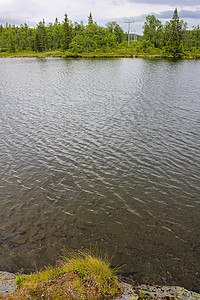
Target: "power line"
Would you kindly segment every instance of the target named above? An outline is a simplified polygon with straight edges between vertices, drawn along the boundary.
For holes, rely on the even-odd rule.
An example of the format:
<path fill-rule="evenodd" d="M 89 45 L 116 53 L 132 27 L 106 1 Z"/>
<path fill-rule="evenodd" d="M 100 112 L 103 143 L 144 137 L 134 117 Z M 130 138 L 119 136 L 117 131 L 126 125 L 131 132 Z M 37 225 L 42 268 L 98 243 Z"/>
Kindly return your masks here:
<path fill-rule="evenodd" d="M 116 0 L 115 2 L 117 5 L 119 11 L 122 18 L 124 18 L 124 14 L 122 8 L 122 7 L 119 0 Z"/>
<path fill-rule="evenodd" d="M 133 22 L 134 24 L 134 21 L 125 21 L 123 22 L 128 24 L 128 47 L 130 43 L 130 33 L 129 35 L 130 31 L 130 26 Z"/>
<path fill-rule="evenodd" d="M 133 16 L 133 11 L 132 0 L 114 0 L 114 2 L 116 5 L 121 16 L 122 20 L 130 20 L 131 16 Z M 134 21 L 126 21 L 123 23 L 128 23 L 128 45 L 130 42 L 130 27 L 131 23 L 134 23 Z M 129 14 L 128 12 L 129 10 Z"/>
<path fill-rule="evenodd" d="M 133 9 L 132 0 L 129 0 L 131 9 L 131 14 L 133 17 Z"/>

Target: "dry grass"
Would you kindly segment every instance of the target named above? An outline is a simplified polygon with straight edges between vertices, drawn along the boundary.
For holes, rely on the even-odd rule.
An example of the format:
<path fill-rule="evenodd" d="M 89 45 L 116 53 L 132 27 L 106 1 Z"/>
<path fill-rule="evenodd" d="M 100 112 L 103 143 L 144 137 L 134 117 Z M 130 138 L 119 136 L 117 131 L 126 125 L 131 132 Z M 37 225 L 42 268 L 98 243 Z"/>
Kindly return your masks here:
<path fill-rule="evenodd" d="M 122 293 L 119 287 L 119 284 L 116 276 L 114 272 L 110 267 L 110 263 L 108 261 L 96 256 L 90 252 L 69 252 L 61 260 L 58 267 L 53 268 L 49 267 L 39 272 L 33 273 L 29 275 L 18 276 L 15 281 L 17 288 L 14 293 L 3 297 L 0 299 L 13 300 L 17 300 L 32 299 L 36 300 L 43 299 L 47 300 L 52 299 L 60 300 L 61 299 L 83 299 L 87 300 L 104 299 L 114 299 Z"/>

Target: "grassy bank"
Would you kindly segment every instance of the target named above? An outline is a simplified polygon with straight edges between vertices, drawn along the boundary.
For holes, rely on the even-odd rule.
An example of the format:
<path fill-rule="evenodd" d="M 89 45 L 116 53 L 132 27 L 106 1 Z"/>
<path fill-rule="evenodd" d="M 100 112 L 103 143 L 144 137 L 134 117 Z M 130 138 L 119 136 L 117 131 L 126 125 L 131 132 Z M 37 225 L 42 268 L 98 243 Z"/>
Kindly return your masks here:
<path fill-rule="evenodd" d="M 110 267 L 110 262 L 88 252 L 80 253 L 71 252 L 64 258 L 60 261 L 58 266 L 54 267 L 48 267 L 38 272 L 27 275 L 18 276 L 15 280 L 17 287 L 14 293 L 6 296 L 0 296 L 0 299 L 14 300 L 35 299 L 78 299 L 114 299 L 122 293 L 119 287 L 119 283 L 114 271 Z"/>
<path fill-rule="evenodd" d="M 92 52 L 75 53 L 70 51 L 62 51 L 60 50 L 44 52 L 17 52 L 13 53 L 5 52 L 0 52 L 0 58 L 3 57 L 35 57 L 42 58 L 51 57 L 74 58 L 121 58 L 125 57 L 129 58 L 133 57 L 146 58 L 172 58 L 160 49 L 156 48 L 148 48 L 144 50 L 139 42 L 132 42 L 132 46 L 122 45 L 118 47 L 110 49 L 111 48 L 105 49 L 103 52 L 102 49 L 98 49 Z M 200 59 L 200 51 L 195 51 L 191 52 L 184 52 L 182 58 L 191 59 Z"/>
<path fill-rule="evenodd" d="M 0 299 L 5 300 L 38 300 L 42 299 L 49 300 L 80 300 L 78 299 L 87 300 L 119 299 L 126 300 L 170 300 L 196 300 L 200 299 L 200 295 L 196 293 L 188 291 L 183 288 L 175 286 L 153 286 L 143 285 L 135 287 L 124 282 L 120 282 L 114 270 L 110 269 L 110 262 L 105 256 L 103 257 L 95 252 L 95 254 L 91 253 L 91 250 L 86 252 L 69 252 L 62 258 L 56 267 L 47 267 L 28 275 L 20 275 L 15 278 L 15 284 L 17 287 L 14 292 L 6 295 L 0 296 Z M 9 273 L 4 272 L 7 277 Z M 14 274 L 9 275 L 13 278 Z M 10 284 L 12 285 L 12 280 Z"/>
<path fill-rule="evenodd" d="M 0 52 L 0 58 L 12 58 L 19 57 L 17 58 L 24 57 L 35 57 L 39 58 L 54 57 L 61 57 L 63 56 L 63 52 L 59 51 L 53 51 L 51 52 L 17 52 L 13 53 L 5 52 Z"/>

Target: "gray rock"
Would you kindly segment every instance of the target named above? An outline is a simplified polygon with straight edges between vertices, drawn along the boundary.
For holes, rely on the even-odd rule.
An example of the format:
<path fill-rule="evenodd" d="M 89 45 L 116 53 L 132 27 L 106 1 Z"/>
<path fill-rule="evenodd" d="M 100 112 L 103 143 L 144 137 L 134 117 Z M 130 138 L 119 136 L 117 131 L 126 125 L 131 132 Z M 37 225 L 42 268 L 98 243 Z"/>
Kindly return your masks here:
<path fill-rule="evenodd" d="M 115 300 L 137 300 L 139 299 L 138 292 L 142 294 L 144 294 L 155 297 L 160 297 L 158 298 L 165 300 L 163 299 L 185 300 L 200 300 L 200 294 L 194 293 L 196 292 L 189 291 L 183 288 L 175 286 L 154 286 L 142 285 L 135 287 L 129 284 L 125 283 L 120 283 L 120 287 L 123 291 L 123 295 L 119 297 Z M 0 270 L 0 295 L 2 295 L 14 292 L 16 286 L 13 285 L 14 280 L 17 276 L 16 274 L 5 272 L 1 272 Z"/>
<path fill-rule="evenodd" d="M 135 293 L 134 287 L 129 284 L 124 283 L 120 283 L 120 287 L 123 291 L 123 292 L 122 296 L 119 297 L 115 300 L 136 300 L 140 297 Z"/>
<path fill-rule="evenodd" d="M 196 292 L 189 291 L 181 287 L 175 286 L 154 286 L 142 285 L 136 288 L 140 292 L 148 295 L 151 296 L 163 297 L 163 299 L 171 297 L 173 300 L 173 298 L 176 300 L 200 300 L 200 294 L 194 293 Z"/>
<path fill-rule="evenodd" d="M 143 285 L 135 287 L 125 283 L 121 283 L 121 286 L 120 286 L 123 291 L 123 295 L 115 300 L 135 300 L 139 299 L 138 293 L 139 293 L 154 297 L 159 297 L 159 299 L 163 299 L 184 300 L 200 300 L 200 294 L 194 293 L 196 292 L 189 291 L 181 287 L 175 286 L 153 286 Z"/>
<path fill-rule="evenodd" d="M 14 286 L 13 281 L 14 283 L 14 279 L 18 276 L 12 273 L 4 272 L 0 271 L 0 295 L 2 295 L 6 294 L 11 293 L 15 290 L 16 286 Z"/>

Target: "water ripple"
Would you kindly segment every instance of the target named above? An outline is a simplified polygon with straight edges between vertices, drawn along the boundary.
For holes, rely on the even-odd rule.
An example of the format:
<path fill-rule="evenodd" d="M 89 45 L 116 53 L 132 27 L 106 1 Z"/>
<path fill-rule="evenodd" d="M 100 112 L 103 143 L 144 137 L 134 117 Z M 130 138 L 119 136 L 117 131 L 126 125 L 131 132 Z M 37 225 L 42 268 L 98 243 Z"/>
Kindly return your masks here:
<path fill-rule="evenodd" d="M 152 282 L 174 283 L 197 289 L 198 281 L 194 273 L 198 271 L 199 257 L 199 176 L 200 148 L 199 120 L 200 104 L 197 96 L 200 92 L 199 61 L 171 62 L 167 61 L 129 60 L 75 60 L 1 59 L 0 85 L 0 153 L 0 175 L 1 229 L 0 238 L 1 252 L 0 267 L 13 269 L 16 262 L 15 258 L 17 252 L 25 268 L 30 269 L 35 259 L 42 266 L 47 259 L 55 261 L 55 253 L 62 247 L 69 246 L 73 248 L 85 247 L 96 242 L 111 253 L 116 250 L 116 263 L 125 263 L 124 272 L 136 272 L 138 281 L 147 278 Z M 173 273 L 176 268 L 173 282 L 167 276 L 168 272 Z M 28 250 L 29 261 L 22 259 Z M 6 249 L 10 249 L 11 256 L 6 255 Z"/>

